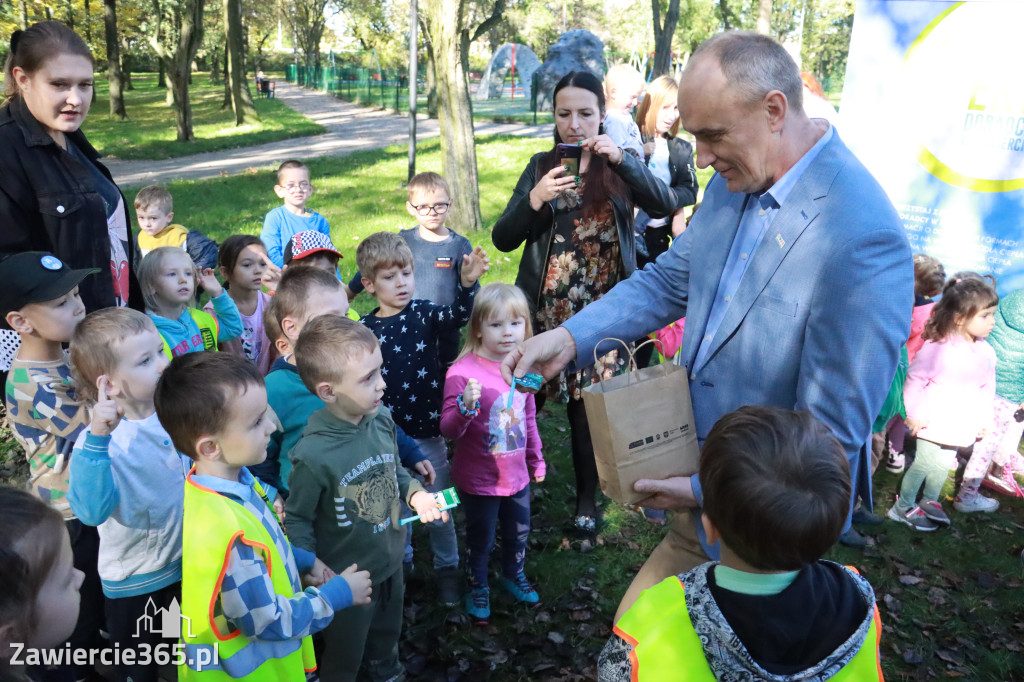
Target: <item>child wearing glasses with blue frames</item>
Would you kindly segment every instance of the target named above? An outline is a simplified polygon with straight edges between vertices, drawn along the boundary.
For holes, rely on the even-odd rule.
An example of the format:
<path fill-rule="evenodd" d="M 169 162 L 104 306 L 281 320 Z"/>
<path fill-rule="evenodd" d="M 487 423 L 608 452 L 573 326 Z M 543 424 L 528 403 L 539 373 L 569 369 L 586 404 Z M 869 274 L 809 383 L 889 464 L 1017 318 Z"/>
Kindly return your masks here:
<path fill-rule="evenodd" d="M 463 257 L 472 253 L 473 247 L 467 238 L 453 231 L 445 225 L 452 200 L 448 183 L 441 175 L 433 172 L 416 174 L 409 182 L 406 210 L 417 222 L 417 226 L 399 231 L 413 253 L 416 278 L 414 298 L 428 300 L 439 305 L 452 305 L 459 287 Z M 440 340 L 439 356 L 444 367 L 448 367 L 458 354 L 460 341 L 459 330 L 453 329 L 443 334 Z M 358 271 L 348 284 L 350 299 L 362 291 L 361 275 Z"/>
<path fill-rule="evenodd" d="M 276 195 L 284 201 L 283 205 L 272 210 L 266 214 L 260 238 L 266 247 L 268 258 L 279 267 L 284 266 L 283 255 L 284 248 L 296 233 L 312 230 L 330 236 L 329 222 L 317 212 L 307 209 L 306 203 L 316 190 L 310 181 L 309 168 L 303 163 L 296 160 L 289 160 L 280 165 L 277 172 L 277 183 L 274 188 Z"/>

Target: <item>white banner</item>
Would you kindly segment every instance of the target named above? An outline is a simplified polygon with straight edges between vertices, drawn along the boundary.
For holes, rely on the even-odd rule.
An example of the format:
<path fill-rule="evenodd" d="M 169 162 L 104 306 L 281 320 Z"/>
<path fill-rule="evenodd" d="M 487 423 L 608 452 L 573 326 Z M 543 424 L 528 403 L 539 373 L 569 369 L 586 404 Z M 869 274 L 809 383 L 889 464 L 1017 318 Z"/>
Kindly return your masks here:
<path fill-rule="evenodd" d="M 1024 47 L 1019 28 L 1024 24 L 1024 3 L 1020 0 L 971 0 L 964 2 L 913 0 L 858 0 L 840 113 L 840 135 L 885 188 L 902 217 L 913 250 L 940 258 L 949 274 L 962 269 L 995 274 L 1001 294 L 1024 287 L 1024 79 L 1021 75 Z"/>

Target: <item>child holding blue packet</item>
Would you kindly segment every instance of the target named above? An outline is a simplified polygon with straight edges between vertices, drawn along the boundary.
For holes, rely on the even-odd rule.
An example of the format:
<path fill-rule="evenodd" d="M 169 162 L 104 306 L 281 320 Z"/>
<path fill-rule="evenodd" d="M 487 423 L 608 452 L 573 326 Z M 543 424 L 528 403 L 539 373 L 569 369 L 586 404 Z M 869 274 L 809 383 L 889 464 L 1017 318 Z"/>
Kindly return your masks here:
<path fill-rule="evenodd" d="M 539 603 L 539 595 L 524 574 L 526 544 L 530 528 L 530 481 L 543 482 L 546 472 L 536 420 L 534 395 L 508 386 L 500 375 L 500 362 L 516 345 L 532 335 L 528 303 L 522 291 L 510 284 L 496 283 L 485 286 L 477 294 L 463 351 L 447 373 L 440 428 L 443 436 L 456 442 L 450 471 L 466 515 L 466 540 L 470 590 L 466 597 L 466 611 L 478 621 L 486 621 L 490 614 L 490 593 L 488 583 L 489 557 L 495 543 L 496 527 L 500 524 L 502 536 L 502 588 L 520 602 Z"/>

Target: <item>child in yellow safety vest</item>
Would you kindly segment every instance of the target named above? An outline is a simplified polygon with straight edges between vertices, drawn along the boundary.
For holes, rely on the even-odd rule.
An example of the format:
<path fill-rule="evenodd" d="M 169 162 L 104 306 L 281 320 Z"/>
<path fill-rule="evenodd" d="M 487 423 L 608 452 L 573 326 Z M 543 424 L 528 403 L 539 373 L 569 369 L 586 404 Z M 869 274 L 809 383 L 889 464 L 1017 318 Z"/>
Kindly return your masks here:
<path fill-rule="evenodd" d="M 179 680 L 214 680 L 237 679 L 305 682 L 306 674 L 316 669 L 310 635 L 329 625 L 338 609 L 370 602 L 371 584 L 368 572 L 351 565 L 338 576 L 313 554 L 292 546 L 285 535 L 279 518 L 270 505 L 268 493 L 246 468 L 263 461 L 272 430 L 263 378 L 256 366 L 243 357 L 227 353 L 192 353 L 177 357 L 164 372 L 155 397 L 157 414 L 175 446 L 195 462 L 186 480 L 184 500 L 181 625 L 184 655 L 179 657 Z"/>
<path fill-rule="evenodd" d="M 853 569 L 820 559 L 838 539 L 850 509 L 851 483 L 848 463 L 839 442 L 810 413 L 748 405 L 722 417 L 708 435 L 701 453 L 699 475 L 704 494 L 702 521 L 709 543 L 720 542 L 721 559 L 669 578 L 642 593 L 637 602 L 620 618 L 599 660 L 599 681 L 615 682 L 815 679 L 864 682 L 883 679 L 879 658 L 880 623 L 872 586 Z"/>

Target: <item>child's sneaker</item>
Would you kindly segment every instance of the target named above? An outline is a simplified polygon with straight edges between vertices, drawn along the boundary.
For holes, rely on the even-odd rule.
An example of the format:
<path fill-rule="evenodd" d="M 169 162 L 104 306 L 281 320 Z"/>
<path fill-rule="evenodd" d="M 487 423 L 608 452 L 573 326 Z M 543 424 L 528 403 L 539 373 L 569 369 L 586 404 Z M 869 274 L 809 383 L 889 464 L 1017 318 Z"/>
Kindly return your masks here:
<path fill-rule="evenodd" d="M 530 604 L 535 604 L 539 602 L 539 595 L 531 584 L 521 571 L 514 579 L 502 578 L 499 583 L 501 587 L 514 597 L 518 601 Z"/>
<path fill-rule="evenodd" d="M 887 461 L 885 467 L 890 473 L 898 474 L 903 472 L 905 467 L 905 458 L 904 454 L 896 452 L 890 448 L 888 452 Z"/>
<path fill-rule="evenodd" d="M 920 505 L 920 508 L 926 517 L 939 524 L 950 525 L 951 521 L 939 502 L 934 500 L 923 500 Z"/>
<path fill-rule="evenodd" d="M 490 592 L 488 587 L 474 587 L 466 594 L 465 603 L 467 613 L 478 622 L 486 622 L 490 615 Z"/>
<path fill-rule="evenodd" d="M 982 481 L 982 486 L 1011 497 L 1024 497 L 1024 493 L 1017 483 L 1010 465 L 1005 465 L 998 474 L 992 473 L 988 474 Z"/>
<path fill-rule="evenodd" d="M 974 495 L 960 495 L 956 497 L 953 504 L 955 509 L 959 512 L 964 513 L 984 512 L 986 513 L 995 511 L 999 508 L 1000 504 L 997 500 L 975 493 Z"/>
<path fill-rule="evenodd" d="M 914 507 L 905 513 L 900 512 L 895 505 L 888 510 L 887 517 L 890 519 L 907 525 L 916 530 L 926 532 L 930 532 L 937 529 L 938 525 L 924 514 L 920 507 Z"/>

